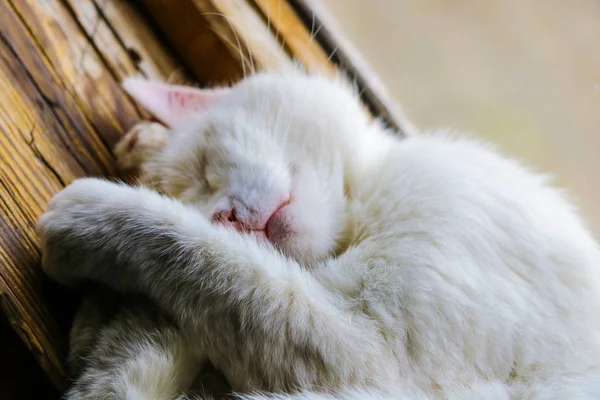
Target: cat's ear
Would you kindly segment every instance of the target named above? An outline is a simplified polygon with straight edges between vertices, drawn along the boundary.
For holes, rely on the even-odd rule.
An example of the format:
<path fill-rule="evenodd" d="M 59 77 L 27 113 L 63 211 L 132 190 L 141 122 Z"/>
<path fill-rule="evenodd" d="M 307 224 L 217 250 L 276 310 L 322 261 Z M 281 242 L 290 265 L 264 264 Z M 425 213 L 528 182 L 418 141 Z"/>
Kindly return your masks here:
<path fill-rule="evenodd" d="M 157 118 L 169 126 L 173 126 L 181 119 L 189 114 L 203 110 L 217 103 L 225 93 L 230 90 L 226 88 L 218 89 L 200 89 L 184 86 L 164 84 L 145 80 L 137 78 L 126 78 L 122 83 L 123 88 L 129 95 Z"/>

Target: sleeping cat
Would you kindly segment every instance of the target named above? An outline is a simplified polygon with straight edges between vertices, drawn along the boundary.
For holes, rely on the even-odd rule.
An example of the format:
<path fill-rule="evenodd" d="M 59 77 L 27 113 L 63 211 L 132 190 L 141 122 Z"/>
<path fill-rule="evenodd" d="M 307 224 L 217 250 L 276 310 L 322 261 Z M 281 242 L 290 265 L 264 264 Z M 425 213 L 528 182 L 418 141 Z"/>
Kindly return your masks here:
<path fill-rule="evenodd" d="M 295 73 L 260 73 L 228 89 L 203 90 L 128 79 L 123 87 L 170 128 L 148 123 L 136 127 L 116 149 L 122 164 L 141 168 L 141 181 L 153 189 L 89 178 L 76 180 L 54 198 L 39 223 L 45 272 L 65 284 L 91 280 L 124 293 L 141 293 L 159 305 L 167 318 L 152 319 L 131 312 L 120 319 L 127 329 L 107 329 L 68 398 L 173 399 L 187 392 L 206 359 L 221 371 L 242 399 L 600 399 L 600 249 L 565 197 L 539 176 L 477 143 L 440 132 L 400 139 L 371 119 L 361 108 L 356 93 L 341 80 Z"/>

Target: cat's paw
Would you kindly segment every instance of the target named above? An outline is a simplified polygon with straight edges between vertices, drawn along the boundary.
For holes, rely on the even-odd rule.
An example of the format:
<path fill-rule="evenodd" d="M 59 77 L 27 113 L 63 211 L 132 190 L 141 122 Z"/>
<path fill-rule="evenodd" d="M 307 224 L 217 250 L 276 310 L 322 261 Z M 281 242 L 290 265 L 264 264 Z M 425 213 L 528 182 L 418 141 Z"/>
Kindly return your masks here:
<path fill-rule="evenodd" d="M 72 283 L 85 276 L 85 269 L 92 265 L 90 251 L 100 246 L 103 238 L 97 234 L 102 231 L 107 217 L 107 211 L 111 209 L 120 209 L 127 198 L 127 187 L 101 179 L 86 178 L 76 180 L 60 192 L 49 202 L 47 212 L 41 216 L 38 222 L 37 231 L 40 239 L 42 254 L 42 267 L 45 273 L 52 278 L 64 284 Z M 111 235 L 109 231 L 104 235 Z"/>
<path fill-rule="evenodd" d="M 163 148 L 167 144 L 169 136 L 168 129 L 159 123 L 149 122 L 140 122 L 133 127 L 117 144 L 114 149 L 114 154 L 119 168 L 123 170 L 130 170 L 139 168 L 155 154 Z"/>

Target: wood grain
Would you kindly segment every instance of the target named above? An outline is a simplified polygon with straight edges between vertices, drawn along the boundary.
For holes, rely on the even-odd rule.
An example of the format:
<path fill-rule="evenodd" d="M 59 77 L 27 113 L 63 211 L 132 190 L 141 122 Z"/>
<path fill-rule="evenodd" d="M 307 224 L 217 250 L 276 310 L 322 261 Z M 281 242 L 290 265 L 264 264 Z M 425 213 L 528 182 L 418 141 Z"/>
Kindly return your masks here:
<path fill-rule="evenodd" d="M 232 64 L 242 69 L 230 76 L 218 76 L 216 83 L 236 81 L 251 69 L 283 70 L 298 62 L 309 71 L 329 74 L 341 71 L 354 81 L 358 87 L 364 103 L 374 116 L 380 118 L 402 135 L 409 131 L 410 127 L 399 106 L 389 95 L 375 74 L 362 59 L 358 53 L 334 26 L 333 21 L 324 14 L 323 10 L 313 10 L 309 4 L 301 0 L 180 0 L 174 8 L 170 0 L 137 0 L 159 22 L 160 28 L 189 68 L 200 75 L 201 80 L 211 82 L 212 72 L 206 71 L 205 60 L 201 55 L 209 47 L 211 59 L 217 58 L 219 63 L 233 71 Z M 196 29 L 205 32 L 206 28 L 213 32 L 211 41 L 199 40 L 193 43 L 190 39 Z"/>
<path fill-rule="evenodd" d="M 274 35 L 292 58 L 301 62 L 309 71 L 318 72 L 333 72 L 336 68 L 331 61 L 331 57 L 316 39 L 315 33 L 318 34 L 318 26 L 310 26 L 310 28 L 302 21 L 290 3 L 285 1 L 263 0 L 253 0 L 253 2 L 262 13 L 264 19 Z"/>
<path fill-rule="evenodd" d="M 121 41 L 117 40 L 116 30 L 102 31 L 99 42 L 113 50 L 102 53 L 89 31 L 94 18 L 83 21 L 84 2 L 77 2 L 76 10 L 68 2 L 24 0 L 20 1 L 0 0 L 0 135 L 0 288 L 2 310 L 12 326 L 57 387 L 64 386 L 65 331 L 58 321 L 64 318 L 68 304 L 51 314 L 51 305 L 63 292 L 51 291 L 44 297 L 47 286 L 38 267 L 40 257 L 35 225 L 53 194 L 77 177 L 92 175 L 114 176 L 113 160 L 110 149 L 123 132 L 141 118 L 140 112 L 119 87 L 119 81 L 126 75 L 139 72 L 129 53 L 117 45 L 125 40 L 135 41 L 131 28 Z M 158 75 L 159 57 L 161 67 L 178 64 L 165 52 L 145 47 L 145 62 L 149 67 L 145 73 Z M 169 73 L 168 68 L 159 77 Z"/>
<path fill-rule="evenodd" d="M 164 81 L 186 81 L 190 79 L 188 75 L 164 46 L 137 9 L 130 2 L 115 0 L 106 1 L 96 0 L 83 1 L 79 0 L 65 0 L 66 4 L 84 30 L 86 35 L 91 38 L 98 51 L 107 65 L 114 71 L 114 75 L 118 77 L 140 75 L 148 79 Z"/>
<path fill-rule="evenodd" d="M 219 10 L 212 8 L 199 9 L 193 0 L 177 0 L 177 7 L 173 7 L 172 0 L 139 0 L 135 1 L 148 13 L 159 28 L 169 44 L 197 80 L 203 83 L 227 85 L 240 79 L 244 76 L 243 67 L 239 60 L 247 56 L 229 52 L 228 44 L 215 33 L 212 27 L 207 21 L 208 15 L 218 16 Z"/>
<path fill-rule="evenodd" d="M 333 72 L 335 68 L 319 44 L 313 41 L 310 32 L 286 1 L 250 0 L 178 0 L 178 7 L 172 7 L 171 0 L 137 0 L 158 23 L 174 48 L 185 61 L 189 68 L 198 74 L 200 79 L 213 79 L 214 72 L 205 70 L 206 50 L 210 51 L 209 59 L 214 59 L 233 73 L 223 78 L 236 81 L 252 70 L 281 70 L 293 67 L 294 62 L 299 61 L 310 70 L 315 71 Z M 211 32 L 209 40 L 202 40 L 202 34 L 206 31 Z M 197 37 L 195 42 L 190 40 L 191 35 Z"/>

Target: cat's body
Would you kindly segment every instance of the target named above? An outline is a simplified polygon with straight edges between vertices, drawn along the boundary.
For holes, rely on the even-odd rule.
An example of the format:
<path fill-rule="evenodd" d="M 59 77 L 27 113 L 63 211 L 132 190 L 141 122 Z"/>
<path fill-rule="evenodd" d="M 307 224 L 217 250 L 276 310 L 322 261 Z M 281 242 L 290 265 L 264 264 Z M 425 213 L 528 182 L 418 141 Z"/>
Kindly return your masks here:
<path fill-rule="evenodd" d="M 600 250 L 567 201 L 541 178 L 475 143 L 439 134 L 398 140 L 368 118 L 349 89 L 321 77 L 258 75 L 227 91 L 205 94 L 130 81 L 127 89 L 165 122 L 174 125 L 172 136 L 149 124 L 160 141 L 146 143 L 148 153 L 136 158 L 144 180 L 180 202 L 151 191 L 92 179 L 77 181 L 56 197 L 40 223 L 46 271 L 58 280 L 92 279 L 121 291 L 145 293 L 175 320 L 177 334 L 200 366 L 206 358 L 222 371 L 237 392 L 329 392 L 338 399 L 431 398 L 513 399 L 600 398 Z M 188 389 L 196 369 L 176 358 L 160 358 L 168 373 L 170 363 L 184 365 L 160 397 L 175 396 Z M 144 132 L 138 132 L 121 145 L 120 153 L 142 145 Z M 320 399 L 328 396 L 306 393 L 281 398 Z M 75 388 L 70 398 L 101 398 L 85 396 Z M 127 398 L 153 398 L 150 392 Z M 195 107 L 191 117 L 181 115 Z M 99 372 L 89 368 L 88 378 Z"/>

